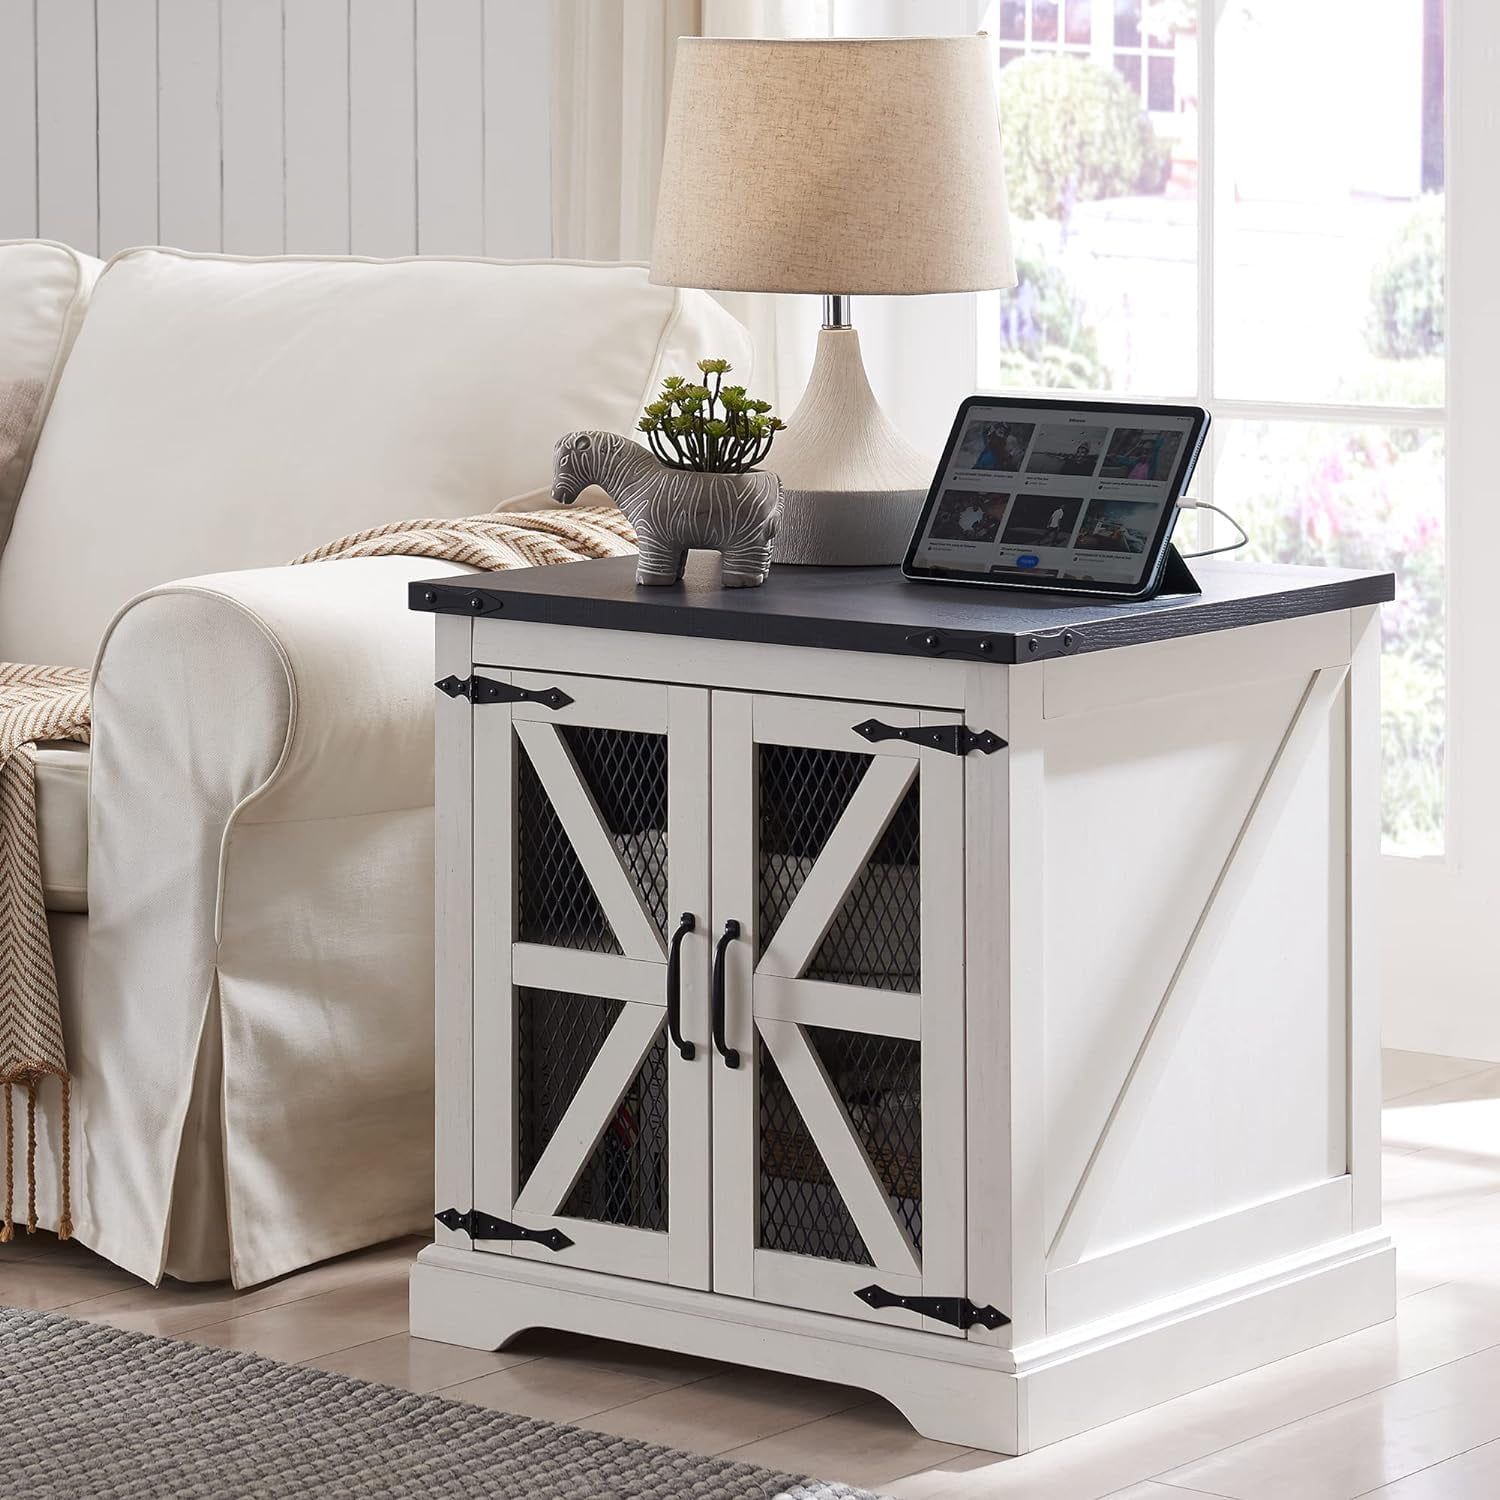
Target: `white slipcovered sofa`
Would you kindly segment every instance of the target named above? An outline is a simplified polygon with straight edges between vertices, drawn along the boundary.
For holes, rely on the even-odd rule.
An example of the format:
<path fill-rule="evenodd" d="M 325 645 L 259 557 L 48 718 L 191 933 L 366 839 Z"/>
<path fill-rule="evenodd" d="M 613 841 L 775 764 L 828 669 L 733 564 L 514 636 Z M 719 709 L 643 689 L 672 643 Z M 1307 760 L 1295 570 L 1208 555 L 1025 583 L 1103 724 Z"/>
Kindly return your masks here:
<path fill-rule="evenodd" d="M 44 748 L 38 769 L 43 866 L 74 1086 L 73 1184 L 77 1238 L 142 1277 L 224 1278 L 243 1286 L 431 1222 L 431 621 L 404 608 L 407 581 L 457 569 L 401 557 L 281 567 L 286 560 L 348 531 L 408 517 L 473 514 L 547 488 L 553 439 L 573 427 L 628 430 L 662 375 L 712 353 L 748 365 L 745 333 L 705 295 L 650 286 L 641 267 L 464 260 L 243 259 L 142 248 L 97 267 L 59 246 L 0 244 L 0 411 L 8 373 L 44 368 L 39 441 L 0 471 L 0 660 L 94 665 L 94 744 Z M 43 1085 L 37 1181 L 41 1224 L 56 1224 L 58 1130 L 55 1089 Z"/>

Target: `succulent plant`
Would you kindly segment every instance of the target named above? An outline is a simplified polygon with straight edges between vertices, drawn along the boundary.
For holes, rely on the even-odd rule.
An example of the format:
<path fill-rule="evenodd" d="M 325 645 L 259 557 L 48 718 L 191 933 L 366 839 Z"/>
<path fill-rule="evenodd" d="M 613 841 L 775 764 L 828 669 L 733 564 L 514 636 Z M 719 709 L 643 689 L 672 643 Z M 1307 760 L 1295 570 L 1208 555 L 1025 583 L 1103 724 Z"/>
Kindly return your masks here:
<path fill-rule="evenodd" d="M 772 414 L 770 402 L 750 397 L 743 385 L 725 385 L 722 380 L 733 368 L 726 359 L 710 358 L 696 362 L 703 380 L 694 383 L 679 374 L 664 378 L 660 397 L 647 404 L 637 425 L 655 456 L 667 467 L 704 472 L 742 473 L 757 467 L 769 453 L 774 437 L 786 424 Z"/>

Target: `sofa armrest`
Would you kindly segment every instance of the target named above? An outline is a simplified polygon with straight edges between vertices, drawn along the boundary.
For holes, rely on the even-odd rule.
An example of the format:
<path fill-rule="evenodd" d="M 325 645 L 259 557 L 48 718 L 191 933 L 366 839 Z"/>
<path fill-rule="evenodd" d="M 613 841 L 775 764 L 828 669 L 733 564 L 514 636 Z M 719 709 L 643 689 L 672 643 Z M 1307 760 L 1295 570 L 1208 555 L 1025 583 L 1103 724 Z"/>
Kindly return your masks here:
<path fill-rule="evenodd" d="M 408 581 L 465 570 L 429 560 L 393 556 L 211 575 L 167 584 L 134 599 L 111 622 L 95 665 L 90 810 L 88 1014 L 78 1029 L 85 1067 L 108 1086 L 90 1092 L 88 1129 L 146 1145 L 106 1170 L 91 1156 L 85 1188 L 96 1248 L 149 1277 L 167 1265 L 169 1221 L 176 1241 L 192 1213 L 194 1151 L 205 1182 L 223 1154 L 234 1278 L 242 1285 L 414 1226 L 429 1208 L 432 913 L 432 639 L 429 619 L 406 609 Z M 193 1077 L 222 1048 L 222 1146 L 187 1123 Z M 141 1244 L 160 1248 L 143 1264 Z"/>
<path fill-rule="evenodd" d="M 105 635 L 94 671 L 94 820 L 161 787 L 169 807 L 185 813 L 184 799 L 205 798 L 201 810 L 215 821 L 273 822 L 431 804 L 432 642 L 430 622 L 406 608 L 407 582 L 466 570 L 426 558 L 383 557 L 234 572 L 175 581 L 137 597 L 118 614 Z M 176 765 L 180 784 L 163 786 L 163 771 Z"/>

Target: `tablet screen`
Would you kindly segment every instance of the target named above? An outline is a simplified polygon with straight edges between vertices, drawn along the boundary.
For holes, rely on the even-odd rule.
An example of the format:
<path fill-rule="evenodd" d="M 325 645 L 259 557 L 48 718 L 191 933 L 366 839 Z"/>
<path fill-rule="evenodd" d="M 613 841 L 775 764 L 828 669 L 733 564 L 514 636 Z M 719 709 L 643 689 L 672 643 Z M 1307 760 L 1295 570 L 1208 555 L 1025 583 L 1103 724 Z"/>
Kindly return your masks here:
<path fill-rule="evenodd" d="M 962 409 L 908 558 L 909 573 L 1027 583 L 1041 587 L 1127 592 L 1143 587 L 1149 580 L 1195 458 L 1207 417 L 1199 408 L 971 399 Z"/>

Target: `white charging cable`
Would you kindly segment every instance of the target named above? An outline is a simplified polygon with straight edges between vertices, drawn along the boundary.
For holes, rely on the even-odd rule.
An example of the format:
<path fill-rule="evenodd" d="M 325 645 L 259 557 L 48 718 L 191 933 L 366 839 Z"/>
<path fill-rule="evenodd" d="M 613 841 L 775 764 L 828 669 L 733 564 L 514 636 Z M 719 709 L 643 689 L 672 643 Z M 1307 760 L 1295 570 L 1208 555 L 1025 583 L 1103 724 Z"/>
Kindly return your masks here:
<path fill-rule="evenodd" d="M 1178 511 L 1207 510 L 1227 520 L 1239 534 L 1239 540 L 1225 545 L 1192 552 L 1178 552 L 1183 559 L 1200 558 L 1224 553 L 1240 549 L 1249 544 L 1249 537 L 1239 522 L 1227 512 L 1213 504 L 1189 498 L 1183 498 L 1178 501 Z"/>

